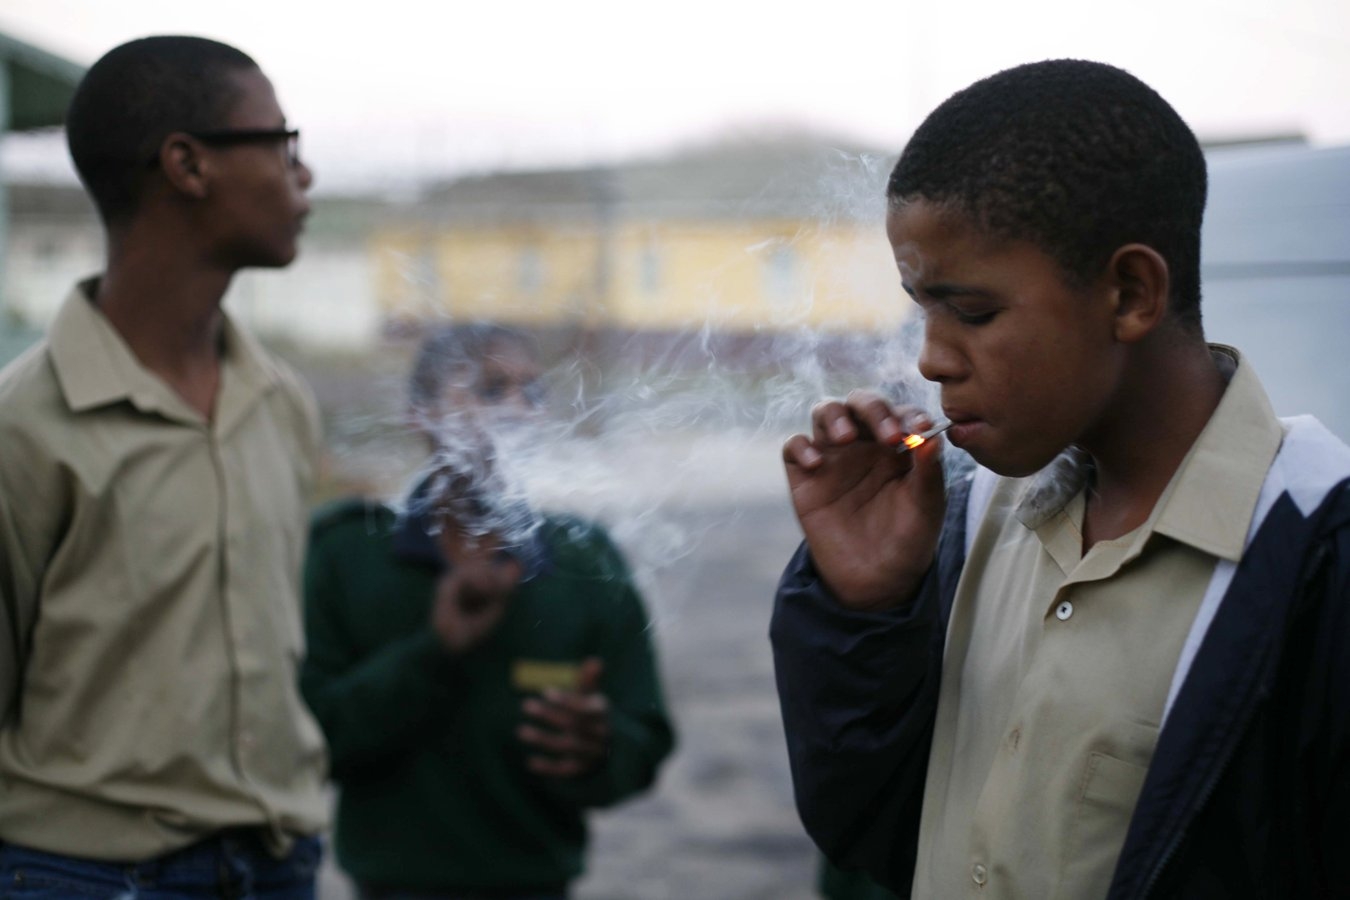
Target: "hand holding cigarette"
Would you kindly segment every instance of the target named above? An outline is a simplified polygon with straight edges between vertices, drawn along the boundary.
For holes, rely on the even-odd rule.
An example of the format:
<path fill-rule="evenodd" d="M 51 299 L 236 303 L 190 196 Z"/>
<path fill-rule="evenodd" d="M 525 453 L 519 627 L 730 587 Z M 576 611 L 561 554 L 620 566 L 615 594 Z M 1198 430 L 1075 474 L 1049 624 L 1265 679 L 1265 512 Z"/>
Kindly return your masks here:
<path fill-rule="evenodd" d="M 882 609 L 902 605 L 911 598 L 931 564 L 945 509 L 945 489 L 937 437 L 951 422 L 934 423 L 926 413 L 916 407 L 896 407 L 875 391 L 855 391 L 844 401 L 826 401 L 812 410 L 812 433 L 794 435 L 784 444 L 783 455 L 793 503 L 817 572 L 840 604 L 855 609 Z"/>
<path fill-rule="evenodd" d="M 445 647 L 453 653 L 463 653 L 482 642 L 497 626 L 505 613 L 510 596 L 524 575 L 521 562 L 503 550 L 494 535 L 468 535 L 448 520 L 437 538 L 449 567 L 438 583 L 432 608 L 432 627 Z"/>

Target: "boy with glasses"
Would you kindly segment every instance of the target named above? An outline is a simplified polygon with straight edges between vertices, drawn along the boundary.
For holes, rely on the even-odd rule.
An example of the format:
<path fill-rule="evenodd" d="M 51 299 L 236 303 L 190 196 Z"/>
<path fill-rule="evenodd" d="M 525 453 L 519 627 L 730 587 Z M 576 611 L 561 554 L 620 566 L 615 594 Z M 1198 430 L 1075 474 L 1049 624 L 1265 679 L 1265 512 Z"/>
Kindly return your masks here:
<path fill-rule="evenodd" d="M 80 896 L 312 898 L 325 818 L 323 743 L 295 683 L 302 641 L 298 590 L 307 504 L 320 439 L 312 397 L 297 377 L 231 323 L 220 304 L 234 274 L 245 266 L 284 267 L 295 257 L 312 181 L 269 82 L 250 57 L 224 44 L 192 37 L 150 37 L 118 46 L 89 68 L 72 101 L 66 122 L 70 153 L 106 229 L 106 269 L 73 289 L 45 340 L 0 374 L 0 673 L 0 877 L 6 896 Z"/>

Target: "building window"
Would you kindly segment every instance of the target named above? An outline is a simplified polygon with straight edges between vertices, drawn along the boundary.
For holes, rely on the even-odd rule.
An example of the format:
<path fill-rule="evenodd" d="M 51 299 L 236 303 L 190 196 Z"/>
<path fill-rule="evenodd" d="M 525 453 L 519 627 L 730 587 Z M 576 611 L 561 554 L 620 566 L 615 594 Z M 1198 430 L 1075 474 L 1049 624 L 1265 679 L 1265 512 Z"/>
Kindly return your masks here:
<path fill-rule="evenodd" d="M 639 276 L 641 289 L 643 293 L 650 296 L 659 293 L 661 284 L 661 261 L 659 252 L 654 242 L 649 242 L 641 249 L 639 261 Z"/>
<path fill-rule="evenodd" d="M 771 249 L 764 258 L 762 265 L 762 282 L 764 294 L 769 303 L 778 306 L 787 306 L 802 300 L 803 288 L 803 280 L 799 261 L 796 253 L 791 246 L 781 243 Z"/>
<path fill-rule="evenodd" d="M 544 277 L 542 257 L 537 247 L 527 247 L 520 251 L 517 264 L 517 287 L 524 294 L 534 294 L 540 291 L 543 285 Z"/>

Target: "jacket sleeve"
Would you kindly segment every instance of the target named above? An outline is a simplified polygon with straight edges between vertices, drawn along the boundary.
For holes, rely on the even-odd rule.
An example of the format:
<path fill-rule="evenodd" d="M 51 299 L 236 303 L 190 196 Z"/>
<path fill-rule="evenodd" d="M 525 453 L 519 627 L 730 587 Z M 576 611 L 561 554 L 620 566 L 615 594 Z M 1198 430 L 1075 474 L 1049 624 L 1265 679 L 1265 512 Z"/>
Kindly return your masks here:
<path fill-rule="evenodd" d="M 610 703 L 611 744 L 608 759 L 595 773 L 572 780 L 549 780 L 550 789 L 580 806 L 601 807 L 612 805 L 651 786 L 662 762 L 672 751 L 675 741 L 674 729 L 666 709 L 646 610 L 620 552 L 598 528 L 591 535 L 596 552 L 598 595 L 595 650 L 602 661 L 601 689 Z"/>
<path fill-rule="evenodd" d="M 346 612 L 350 608 L 341 558 L 335 546 L 314 536 L 304 569 L 305 620 L 307 651 L 301 671 L 301 691 L 320 724 L 329 745 L 331 775 L 340 781 L 387 763 L 445 724 L 445 710 L 458 700 L 464 683 L 459 662 L 442 648 L 430 627 L 384 646 L 367 657 L 359 652 Z"/>
<path fill-rule="evenodd" d="M 843 869 L 862 869 L 877 882 L 902 897 L 909 897 L 916 857 L 923 791 L 937 708 L 942 649 L 947 616 L 964 560 L 966 503 L 970 484 L 966 479 L 949 486 L 948 509 L 936 561 L 912 602 L 905 608 L 874 613 L 851 611 L 839 605 L 817 577 L 807 544 L 801 545 L 780 580 L 770 627 L 776 677 L 797 807 L 807 831 L 829 860 Z"/>
<path fill-rule="evenodd" d="M 938 579 L 931 572 L 911 606 L 903 610 L 874 613 L 853 612 L 836 604 L 814 572 L 808 549 L 803 543 L 781 579 L 770 629 L 776 676 L 797 806 L 806 830 L 831 862 L 845 869 L 860 868 L 900 896 L 908 896 L 916 852 L 922 794 L 938 699 Z"/>

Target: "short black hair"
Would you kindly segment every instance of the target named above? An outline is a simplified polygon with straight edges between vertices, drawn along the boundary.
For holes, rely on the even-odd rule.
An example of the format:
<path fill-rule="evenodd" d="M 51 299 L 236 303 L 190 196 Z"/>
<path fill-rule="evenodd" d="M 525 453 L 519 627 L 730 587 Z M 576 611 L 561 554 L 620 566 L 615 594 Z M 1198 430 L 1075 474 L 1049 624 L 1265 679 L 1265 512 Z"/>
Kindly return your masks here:
<path fill-rule="evenodd" d="M 1200 329 L 1200 234 L 1207 189 L 1206 163 L 1200 145 L 1189 127 L 1158 93 L 1127 71 L 1097 62 L 1063 59 L 1022 65 L 992 75 L 951 96 L 928 116 L 907 144 L 890 177 L 886 194 L 892 204 L 921 199 L 971 218 L 979 228 L 998 238 L 1031 240 L 1059 264 L 1073 283 L 1085 284 L 1097 275 L 1117 248 L 1133 241 L 1149 245 L 1169 263 L 1171 311 L 1184 326 Z"/>
<path fill-rule="evenodd" d="M 106 224 L 125 219 L 135 211 L 143 180 L 165 137 L 175 131 L 206 131 L 219 128 L 241 92 L 230 76 L 240 71 L 259 68 L 252 58 L 238 49 L 210 39 L 187 36 L 153 36 L 130 41 L 112 49 L 91 66 L 76 89 L 66 116 L 67 141 L 74 165 Z"/>
<path fill-rule="evenodd" d="M 533 356 L 535 352 L 534 344 L 524 332 L 501 324 L 488 322 L 472 322 L 437 327 L 424 337 L 418 349 L 409 379 L 409 401 L 414 410 L 431 410 L 445 390 L 449 378 L 455 371 L 477 370 L 490 351 L 499 344 L 511 344 L 522 348 Z"/>

